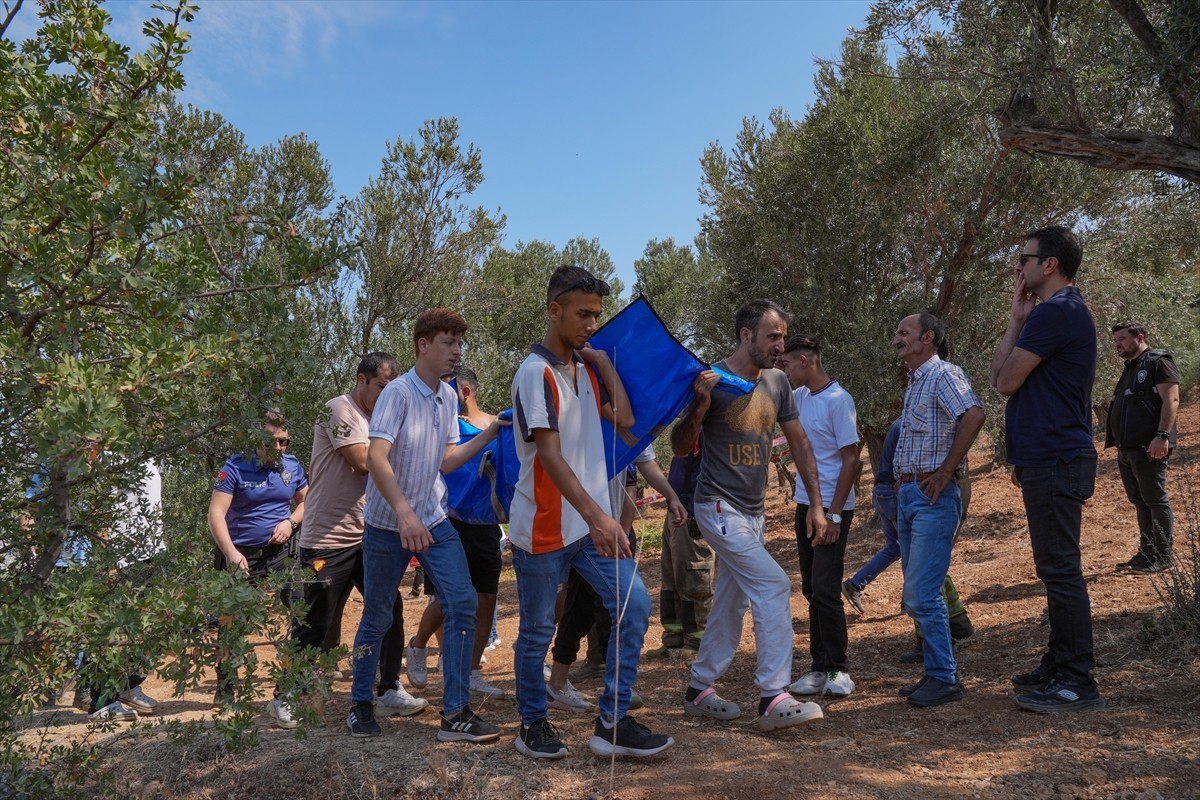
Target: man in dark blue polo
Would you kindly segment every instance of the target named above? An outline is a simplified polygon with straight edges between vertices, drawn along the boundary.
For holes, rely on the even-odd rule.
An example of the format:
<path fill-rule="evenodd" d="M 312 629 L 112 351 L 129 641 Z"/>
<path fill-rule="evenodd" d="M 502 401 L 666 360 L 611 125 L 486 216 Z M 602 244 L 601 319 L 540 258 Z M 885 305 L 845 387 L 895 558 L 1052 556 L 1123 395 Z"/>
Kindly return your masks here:
<path fill-rule="evenodd" d="M 1020 252 L 1008 326 L 991 364 L 992 385 L 1009 398 L 1005 422 L 1007 461 L 1014 466 L 1013 481 L 1021 487 L 1037 575 L 1045 586 L 1050 624 L 1050 643 L 1037 669 L 1012 677 L 1020 708 L 1041 713 L 1075 712 L 1104 706 L 1093 673 L 1095 665 L 1090 601 L 1082 570 L 1080 542 L 1083 504 L 1093 495 L 1097 460 L 1091 429 L 1091 396 L 1097 360 L 1097 336 L 1092 315 L 1074 282 L 1083 252 L 1075 233 L 1060 225 L 1033 230 Z"/>

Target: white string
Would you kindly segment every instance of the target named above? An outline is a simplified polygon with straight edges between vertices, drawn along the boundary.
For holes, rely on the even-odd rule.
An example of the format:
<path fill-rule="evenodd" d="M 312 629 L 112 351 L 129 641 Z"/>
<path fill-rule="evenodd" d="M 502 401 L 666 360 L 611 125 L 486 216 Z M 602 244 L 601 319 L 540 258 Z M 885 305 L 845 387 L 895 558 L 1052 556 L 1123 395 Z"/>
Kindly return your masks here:
<path fill-rule="evenodd" d="M 615 640 L 613 656 L 615 662 L 614 679 L 612 745 L 610 756 L 609 799 L 615 797 L 615 773 L 617 724 L 621 721 L 616 718 L 617 713 L 621 660 L 620 647 L 621 637 L 620 628 L 631 597 L 641 551 L 641 537 L 637 537 L 637 543 L 632 554 L 633 569 L 625 595 L 624 603 L 621 602 L 619 557 L 614 565 L 614 597 L 618 612 L 613 621 Z M 612 449 L 615 462 L 617 433 L 616 416 L 617 409 L 613 406 Z M 623 480 L 620 483 L 622 503 L 632 501 Z M 611 357 L 614 372 L 616 372 L 617 359 L 616 346 Z M 642 515 L 634 501 L 635 514 Z M 614 508 L 620 521 L 621 511 Z M 626 531 L 622 530 L 620 535 L 625 537 Z M 619 555 L 619 547 L 614 556 Z M 632 684 L 630 690 L 632 696 Z"/>

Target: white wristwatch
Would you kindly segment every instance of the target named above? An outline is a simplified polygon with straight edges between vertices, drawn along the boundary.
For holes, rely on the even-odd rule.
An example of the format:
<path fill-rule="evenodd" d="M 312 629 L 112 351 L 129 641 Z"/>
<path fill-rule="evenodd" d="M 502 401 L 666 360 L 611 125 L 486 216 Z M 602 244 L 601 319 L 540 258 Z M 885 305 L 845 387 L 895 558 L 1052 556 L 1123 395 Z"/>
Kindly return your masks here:
<path fill-rule="evenodd" d="M 839 526 L 842 522 L 842 518 L 840 514 L 834 513 L 826 513 L 827 520 Z"/>

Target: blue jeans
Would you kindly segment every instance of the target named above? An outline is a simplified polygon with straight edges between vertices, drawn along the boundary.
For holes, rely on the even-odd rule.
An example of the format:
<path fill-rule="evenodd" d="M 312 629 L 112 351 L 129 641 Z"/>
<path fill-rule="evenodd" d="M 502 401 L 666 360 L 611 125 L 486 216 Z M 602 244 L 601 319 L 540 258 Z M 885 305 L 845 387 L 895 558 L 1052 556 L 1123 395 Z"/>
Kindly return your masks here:
<path fill-rule="evenodd" d="M 351 698 L 353 703 L 372 703 L 375 697 L 374 684 L 383 638 L 392 625 L 392 612 L 399 587 L 411 559 L 415 555 L 425 571 L 435 582 L 438 602 L 444 615 L 443 650 L 443 715 L 449 718 L 468 705 L 472 647 L 474 637 L 477 596 L 471 582 L 464 552 L 457 532 L 447 519 L 429 529 L 434 541 L 424 553 L 416 554 L 402 546 L 398 532 L 366 525 L 363 540 L 364 600 L 362 616 L 354 643 L 353 678 Z"/>
<path fill-rule="evenodd" d="M 543 672 L 545 658 L 555 630 L 555 610 L 558 586 L 566 581 L 569 569 L 573 568 L 597 592 L 614 622 L 609 638 L 609 657 L 606 662 L 604 690 L 599 699 L 600 716 L 609 723 L 619 720 L 627 713 L 651 609 L 650 598 L 632 559 L 614 559 L 599 556 L 590 536 L 585 536 L 559 550 L 535 555 L 516 547 L 511 548 L 516 575 L 519 606 L 519 630 L 515 646 L 516 699 L 521 722 L 527 726 L 547 717 L 547 698 Z"/>
<path fill-rule="evenodd" d="M 863 589 L 900 558 L 900 548 L 897 527 L 897 499 L 893 486 L 877 483 L 874 488 L 872 498 L 873 506 L 880 520 L 885 542 L 884 547 L 874 554 L 871 559 L 852 576 L 851 583 L 859 590 Z"/>
<path fill-rule="evenodd" d="M 948 614 L 942 590 L 951 559 L 952 546 L 961 516 L 961 498 L 957 483 L 950 482 L 933 505 L 915 482 L 906 482 L 900 486 L 898 509 L 898 531 L 904 580 L 903 603 L 907 612 L 921 627 L 924 637 L 924 661 L 926 674 L 946 683 L 957 682 L 957 667 L 951 642 Z"/>
<path fill-rule="evenodd" d="M 1016 467 L 1015 474 L 1020 485 L 1026 511 L 1036 573 L 1045 586 L 1050 622 L 1049 646 L 1041 661 L 1045 665 L 1054 664 L 1057 679 L 1079 686 L 1094 686 L 1093 670 L 1095 666 L 1090 599 L 1082 572 L 1080 540 L 1083 505 L 1094 493 L 1097 458 L 1094 451 L 1083 451 L 1070 462 L 1059 461 L 1052 468 Z"/>

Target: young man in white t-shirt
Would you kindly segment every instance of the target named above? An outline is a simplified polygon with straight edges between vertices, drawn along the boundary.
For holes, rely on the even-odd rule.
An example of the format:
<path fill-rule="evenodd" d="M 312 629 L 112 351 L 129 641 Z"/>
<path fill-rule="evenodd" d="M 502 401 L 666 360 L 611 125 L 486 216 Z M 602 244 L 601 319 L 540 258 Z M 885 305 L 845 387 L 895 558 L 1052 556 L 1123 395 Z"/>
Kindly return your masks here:
<path fill-rule="evenodd" d="M 824 512 L 827 523 L 823 535 L 813 535 L 806 525 L 810 499 L 803 482 L 797 482 L 794 498 L 797 503 L 795 525 L 804 596 L 808 601 L 811 668 L 788 688 L 794 693 L 804 695 L 828 694 L 844 698 L 855 688 L 848 671 L 848 636 L 841 594 L 845 550 L 855 503 L 854 486 L 862 466 L 854 400 L 823 368 L 819 341 L 809 335 L 790 336 L 776 365 L 788 375 L 801 424 L 807 433 L 816 460 L 822 497 L 829 500 Z"/>

